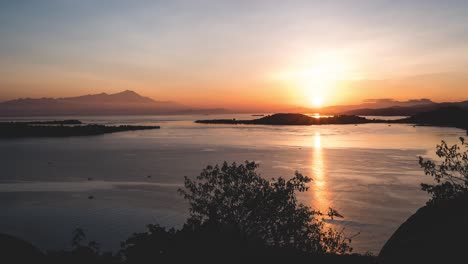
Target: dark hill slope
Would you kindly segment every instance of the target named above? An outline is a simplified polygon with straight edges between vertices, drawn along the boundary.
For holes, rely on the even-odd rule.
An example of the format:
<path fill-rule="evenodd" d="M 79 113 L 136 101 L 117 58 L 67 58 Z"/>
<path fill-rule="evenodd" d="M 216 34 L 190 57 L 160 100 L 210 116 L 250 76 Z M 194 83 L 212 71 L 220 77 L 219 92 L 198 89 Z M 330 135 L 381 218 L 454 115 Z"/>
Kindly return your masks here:
<path fill-rule="evenodd" d="M 0 234 L 0 263 L 44 263 L 45 259 L 43 253 L 31 244 L 30 243 L 15 237 L 5 234 Z"/>
<path fill-rule="evenodd" d="M 404 223 L 398 229 L 387 242 L 382 249 L 379 255 L 379 263 L 383 264 L 422 263 L 466 263 L 467 259 L 467 254 L 466 250 L 468 234 L 468 195 L 464 195 L 453 200 L 443 202 L 433 205 L 428 205 L 421 208 Z"/>

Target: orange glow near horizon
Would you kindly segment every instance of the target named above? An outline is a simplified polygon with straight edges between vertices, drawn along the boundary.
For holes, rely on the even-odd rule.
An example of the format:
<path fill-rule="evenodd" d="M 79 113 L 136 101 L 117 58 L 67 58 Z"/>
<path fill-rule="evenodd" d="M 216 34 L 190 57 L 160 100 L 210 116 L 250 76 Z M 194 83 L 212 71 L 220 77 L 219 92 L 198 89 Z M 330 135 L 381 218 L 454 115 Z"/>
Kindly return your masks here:
<path fill-rule="evenodd" d="M 453 75 L 444 74 L 440 75 L 420 76 L 410 78 L 373 80 L 366 79 L 358 80 L 338 80 L 323 82 L 329 88 L 317 89 L 310 88 L 296 79 L 271 80 L 263 82 L 253 82 L 241 80 L 228 84 L 221 81 L 210 83 L 195 82 L 184 84 L 141 82 L 129 82 L 79 79 L 69 84 L 58 77 L 52 78 L 41 77 L 42 80 L 26 77 L 17 85 L 14 80 L 8 81 L 9 86 L 5 88 L 0 88 L 0 102 L 19 98 L 68 97 L 90 94 L 107 93 L 116 93 L 128 89 L 158 101 L 172 101 L 192 107 L 209 108 L 215 108 L 220 107 L 235 110 L 272 111 L 289 111 L 295 107 L 322 108 L 327 106 L 360 104 L 366 99 L 391 98 L 402 101 L 410 99 L 428 98 L 436 102 L 461 101 L 468 99 L 465 94 L 459 92 L 466 88 L 468 84 L 468 75 Z M 236 93 L 226 93 L 226 89 Z M 212 96 L 216 96 L 216 100 L 211 100 Z"/>
<path fill-rule="evenodd" d="M 158 101 L 173 101 L 190 107 L 207 108 L 224 108 L 232 110 L 273 112 L 284 111 L 295 111 L 299 106 L 318 110 L 327 106 L 360 104 L 366 99 L 390 98 L 402 101 L 411 99 L 428 98 L 436 102 L 453 101 L 462 101 L 468 99 L 462 92 L 468 84 L 468 75 L 459 73 L 434 74 L 399 77 L 383 77 L 372 79 L 372 75 L 365 75 L 366 71 L 357 58 L 335 51 L 327 51 L 314 56 L 305 56 L 292 62 L 284 62 L 276 67 L 271 66 L 264 69 L 250 72 L 251 75 L 244 75 L 240 78 L 233 78 L 226 75 L 220 75 L 215 78 L 195 78 L 196 72 L 188 78 L 182 78 L 184 71 L 180 69 L 164 77 L 135 79 L 119 78 L 113 75 L 103 78 L 84 75 L 76 76 L 68 72 L 56 71 L 39 72 L 41 71 L 25 72 L 23 78 L 13 70 L 4 79 L 8 86 L 3 87 L 0 81 L 0 102 L 18 98 L 67 97 L 103 93 L 114 93 L 129 89 Z M 359 77 L 358 71 L 364 75 Z M 215 96 L 217 100 L 211 100 Z"/>
<path fill-rule="evenodd" d="M 306 107 L 320 108 L 324 106 L 334 104 L 340 96 L 340 93 L 338 85 L 340 81 L 352 78 L 353 68 L 350 62 L 337 52 L 326 52 L 317 54 L 302 62 L 296 63 L 300 66 L 293 67 L 289 70 L 281 71 L 272 77 L 287 84 L 293 89 L 297 90 L 298 97 L 302 99 L 302 104 Z"/>
<path fill-rule="evenodd" d="M 252 69 L 248 67 L 239 69 L 238 76 L 233 76 L 231 72 L 213 69 L 217 74 L 212 76 L 211 72 L 194 72 L 186 73 L 186 69 L 175 69 L 165 76 L 139 75 L 130 77 L 112 72 L 99 78 L 93 75 L 77 74 L 58 69 L 45 71 L 9 69 L 3 80 L 7 85 L 0 83 L 0 102 L 18 98 L 68 97 L 102 93 L 114 93 L 129 89 L 158 101 L 173 101 L 189 107 L 204 108 L 225 108 L 230 110 L 271 112 L 288 111 L 301 111 L 300 107 L 310 108 L 316 111 L 328 106 L 359 104 L 368 99 L 390 98 L 401 101 L 412 99 L 428 98 L 436 102 L 468 100 L 467 96 L 460 92 L 468 86 L 468 75 L 460 73 L 413 75 L 410 71 L 407 76 L 397 75 L 393 76 L 372 74 L 372 68 L 366 67 L 366 56 L 362 57 L 338 50 L 318 50 L 312 55 L 305 50 L 284 56 L 289 57 L 278 64 L 265 65 L 261 68 Z"/>
<path fill-rule="evenodd" d="M 188 1 L 183 5 L 177 1 L 123 1 L 111 6 L 93 1 L 46 1 L 32 6 L 9 0 L 7 4 L 0 4 L 2 43 L 0 47 L 0 102 L 20 98 L 60 98 L 131 90 L 157 101 L 171 101 L 193 108 L 223 108 L 235 111 L 275 112 L 284 111 L 305 111 L 339 105 L 357 105 L 368 99 L 392 99 L 400 101 L 425 98 L 438 102 L 468 101 L 468 39 L 465 33 L 468 22 L 468 3 L 446 4 L 440 1 L 425 5 L 421 2 L 390 5 L 385 1 L 364 1 L 358 5 L 352 1 L 256 1 L 217 1 L 215 6 L 209 1 Z M 394 17 L 395 23 L 388 23 L 386 17 Z M 49 10 L 57 10 L 56 14 L 50 14 Z"/>

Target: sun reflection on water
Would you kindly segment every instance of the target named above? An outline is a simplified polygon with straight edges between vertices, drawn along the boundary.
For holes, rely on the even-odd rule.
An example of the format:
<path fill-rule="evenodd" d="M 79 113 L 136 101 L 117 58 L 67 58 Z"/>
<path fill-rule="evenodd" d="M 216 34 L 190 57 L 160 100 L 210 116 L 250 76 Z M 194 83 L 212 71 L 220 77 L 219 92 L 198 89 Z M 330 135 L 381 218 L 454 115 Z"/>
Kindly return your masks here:
<path fill-rule="evenodd" d="M 326 180 L 325 169 L 325 164 L 323 156 L 323 152 L 320 133 L 316 131 L 314 138 L 314 144 L 312 160 L 312 173 L 313 183 L 312 188 L 314 200 L 314 209 L 320 210 L 323 212 L 327 212 L 329 205 L 328 193 Z"/>

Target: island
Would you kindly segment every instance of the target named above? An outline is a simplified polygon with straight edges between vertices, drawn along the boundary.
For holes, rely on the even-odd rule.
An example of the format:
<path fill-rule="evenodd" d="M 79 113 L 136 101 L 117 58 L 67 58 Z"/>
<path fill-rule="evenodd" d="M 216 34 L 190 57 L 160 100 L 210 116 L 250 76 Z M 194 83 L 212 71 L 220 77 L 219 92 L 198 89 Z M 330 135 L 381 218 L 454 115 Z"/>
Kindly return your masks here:
<path fill-rule="evenodd" d="M 247 120 L 225 119 L 203 120 L 199 120 L 195 121 L 196 123 L 211 124 L 241 124 L 264 125 L 311 125 L 334 124 L 353 124 L 376 123 L 381 123 L 385 122 L 384 120 L 370 119 L 363 117 L 351 115 L 344 115 L 325 117 L 319 117 L 309 116 L 304 114 L 292 113 L 280 113 L 276 114 L 270 115 L 257 119 Z"/>
<path fill-rule="evenodd" d="M 120 132 L 142 130 L 157 129 L 161 126 L 138 126 L 128 125 L 112 126 L 93 124 L 84 125 L 80 120 L 63 120 L 61 121 L 44 121 L 22 122 L 0 122 L 0 138 L 15 138 L 38 137 L 60 137 L 83 136 L 89 136 Z"/>
<path fill-rule="evenodd" d="M 458 107 L 451 106 L 447 107 L 443 107 L 430 111 L 416 114 L 411 117 L 393 120 L 369 119 L 365 117 L 353 115 L 342 115 L 321 117 L 319 116 L 312 116 L 296 113 L 280 113 L 266 116 L 261 118 L 249 120 L 225 119 L 199 120 L 195 121 L 196 123 L 207 124 L 235 124 L 258 125 L 330 125 L 335 124 L 339 125 L 352 124 L 384 123 L 389 124 L 409 124 L 425 126 L 453 127 L 467 130 L 468 135 L 468 111 Z"/>

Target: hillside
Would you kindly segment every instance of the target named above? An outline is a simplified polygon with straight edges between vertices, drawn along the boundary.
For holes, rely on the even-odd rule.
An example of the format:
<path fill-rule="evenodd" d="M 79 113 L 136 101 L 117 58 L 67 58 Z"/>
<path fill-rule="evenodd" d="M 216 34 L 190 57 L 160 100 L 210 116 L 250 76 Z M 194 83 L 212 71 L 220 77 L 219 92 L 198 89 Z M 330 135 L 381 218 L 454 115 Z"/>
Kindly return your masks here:
<path fill-rule="evenodd" d="M 466 194 L 453 200 L 446 201 L 433 205 L 427 205 L 421 208 L 405 222 L 403 223 L 387 242 L 381 250 L 378 263 L 384 264 L 417 263 L 465 263 L 460 261 L 467 255 L 465 251 L 466 245 L 465 240 L 468 235 L 468 229 L 466 224 L 468 221 L 468 197 Z"/>

